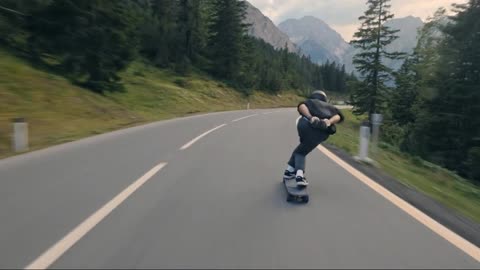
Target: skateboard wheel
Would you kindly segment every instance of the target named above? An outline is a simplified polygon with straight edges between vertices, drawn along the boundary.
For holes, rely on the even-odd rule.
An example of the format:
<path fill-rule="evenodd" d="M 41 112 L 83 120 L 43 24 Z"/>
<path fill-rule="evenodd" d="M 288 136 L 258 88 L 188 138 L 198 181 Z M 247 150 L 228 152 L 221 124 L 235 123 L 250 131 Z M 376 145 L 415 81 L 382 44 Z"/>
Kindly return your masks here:
<path fill-rule="evenodd" d="M 292 202 L 294 198 L 292 197 L 294 196 L 288 195 L 287 198 L 287 202 Z"/>
<path fill-rule="evenodd" d="M 303 201 L 304 203 L 308 203 L 309 201 L 309 197 L 304 197 Z"/>

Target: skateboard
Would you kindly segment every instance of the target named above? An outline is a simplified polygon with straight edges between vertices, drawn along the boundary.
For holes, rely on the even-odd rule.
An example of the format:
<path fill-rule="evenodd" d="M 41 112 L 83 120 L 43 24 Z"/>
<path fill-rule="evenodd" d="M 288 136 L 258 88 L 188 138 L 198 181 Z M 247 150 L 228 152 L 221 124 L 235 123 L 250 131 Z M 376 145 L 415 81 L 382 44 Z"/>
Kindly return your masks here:
<path fill-rule="evenodd" d="M 308 203 L 309 201 L 309 196 L 307 192 L 307 188 L 298 188 L 295 179 L 287 180 L 288 179 L 283 179 L 283 183 L 285 187 L 285 189 L 287 193 L 287 202 Z"/>

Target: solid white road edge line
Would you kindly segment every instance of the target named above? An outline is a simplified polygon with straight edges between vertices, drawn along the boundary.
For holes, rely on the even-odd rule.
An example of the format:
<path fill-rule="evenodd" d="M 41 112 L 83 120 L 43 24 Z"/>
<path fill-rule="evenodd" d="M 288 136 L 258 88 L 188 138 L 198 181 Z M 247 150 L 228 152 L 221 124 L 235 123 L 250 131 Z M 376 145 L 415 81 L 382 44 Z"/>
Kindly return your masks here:
<path fill-rule="evenodd" d="M 480 248 L 453 232 L 413 206 L 388 190 L 348 164 L 323 146 L 319 145 L 318 149 L 329 158 L 356 178 L 378 193 L 386 199 L 405 212 L 434 232 L 473 258 L 479 262 L 480 262 Z"/>

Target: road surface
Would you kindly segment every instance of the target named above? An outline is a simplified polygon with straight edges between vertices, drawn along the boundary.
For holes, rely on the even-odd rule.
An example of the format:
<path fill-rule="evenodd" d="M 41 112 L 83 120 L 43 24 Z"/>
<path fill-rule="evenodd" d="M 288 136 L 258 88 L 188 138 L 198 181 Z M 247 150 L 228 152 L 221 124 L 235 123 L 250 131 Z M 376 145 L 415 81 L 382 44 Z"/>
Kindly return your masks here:
<path fill-rule="evenodd" d="M 317 149 L 309 156 L 307 166 L 310 200 L 309 205 L 292 205 L 287 203 L 281 180 L 286 161 L 298 141 L 294 125 L 297 114 L 293 109 L 273 109 L 216 113 L 166 121 L 107 134 L 0 161 L 0 268 L 304 268 L 480 268 L 479 260 L 440 233 L 436 232 L 361 181 Z M 470 253 L 477 254 L 478 247 L 470 247 Z"/>

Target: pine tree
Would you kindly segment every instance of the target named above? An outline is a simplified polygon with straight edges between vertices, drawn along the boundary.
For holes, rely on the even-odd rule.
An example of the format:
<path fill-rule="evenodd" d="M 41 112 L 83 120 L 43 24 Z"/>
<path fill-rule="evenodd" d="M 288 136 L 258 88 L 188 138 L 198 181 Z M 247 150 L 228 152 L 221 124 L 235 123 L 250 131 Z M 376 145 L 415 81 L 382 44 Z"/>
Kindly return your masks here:
<path fill-rule="evenodd" d="M 178 5 L 177 26 L 175 32 L 176 33 L 175 37 L 175 61 L 177 65 L 177 70 L 181 73 L 186 73 L 190 68 L 192 62 L 197 62 L 205 46 L 206 34 L 203 28 L 202 8 L 204 4 L 205 0 L 179 0 Z"/>
<path fill-rule="evenodd" d="M 48 0 L 2 0 L 0 3 L 1 8 L 0 11 L 0 44 L 2 44 L 16 50 L 25 50 L 27 45 L 24 36 L 28 35 L 26 27 L 27 28 L 28 17 L 31 13 L 41 9 L 48 5 Z"/>
<path fill-rule="evenodd" d="M 436 90 L 432 97 L 425 100 L 422 105 L 423 109 L 415 126 L 414 137 L 420 147 L 419 153 L 424 157 L 448 168 L 459 172 L 463 175 L 480 180 L 478 172 L 480 147 L 480 119 L 476 116 L 480 115 L 480 91 L 478 91 L 480 83 L 480 24 L 478 20 L 480 13 L 480 0 L 470 0 L 466 5 L 456 5 L 457 15 L 450 18 L 454 21 L 444 29 L 445 39 L 439 47 L 439 55 L 438 65 L 434 76 L 428 84 Z"/>
<path fill-rule="evenodd" d="M 417 46 L 415 48 L 413 53 L 408 57 L 400 70 L 395 74 L 396 86 L 389 100 L 389 114 L 385 115 L 388 119 L 384 128 L 385 134 L 390 133 L 390 139 L 393 138 L 390 142 L 398 145 L 403 150 L 418 154 L 424 152 L 425 144 L 423 143 L 419 144 L 419 133 L 414 131 L 432 118 L 427 110 L 428 106 L 427 104 L 436 94 L 436 88 L 431 84 L 435 79 L 438 68 L 443 64 L 439 62 L 441 49 L 439 47 L 444 36 L 441 32 L 446 17 L 444 8 L 441 8 L 436 11 L 434 16 L 429 18 L 423 27 L 419 29 Z"/>
<path fill-rule="evenodd" d="M 328 68 L 328 73 L 327 73 L 329 85 L 327 89 L 327 90 L 332 91 L 338 91 L 337 85 L 338 87 L 337 78 L 338 68 L 336 62 L 332 62 Z"/>
<path fill-rule="evenodd" d="M 444 31 L 446 15 L 446 10 L 443 8 L 439 8 L 435 13 L 433 17 L 429 17 L 423 28 L 419 30 L 418 41 L 411 58 L 413 61 L 411 68 L 414 69 L 417 74 L 417 81 L 419 93 L 419 97 L 423 99 L 431 99 L 435 94 L 435 89 L 431 86 L 436 77 L 438 68 L 443 65 L 440 61 L 440 53 L 442 49 L 440 47 L 444 41 L 445 34 L 441 33 Z"/>
<path fill-rule="evenodd" d="M 153 20 L 147 21 L 144 27 L 146 28 L 143 38 L 143 50 L 147 56 L 149 58 L 157 65 L 161 67 L 168 67 L 170 63 L 175 62 L 175 51 L 176 49 L 175 38 L 177 26 L 177 21 L 178 9 L 177 0 L 165 0 L 157 1 L 151 0 Z"/>
<path fill-rule="evenodd" d="M 346 83 L 347 75 L 345 69 L 345 65 L 342 65 L 341 69 L 337 69 L 336 74 L 337 74 L 336 79 L 336 83 L 337 83 L 336 87 L 336 91 L 340 92 L 341 93 L 345 93 L 346 91 Z"/>
<path fill-rule="evenodd" d="M 117 73 L 128 65 L 135 55 L 137 44 L 137 28 L 139 20 L 139 6 L 134 2 L 126 0 L 113 1 L 101 0 L 89 0 L 81 1 L 65 0 L 63 1 L 52 1 L 47 7 L 32 14 L 29 24 L 31 33 L 30 42 L 30 47 L 34 49 L 33 53 L 37 55 L 44 52 L 61 56 L 61 68 L 73 76 L 75 81 L 98 92 L 122 90 L 120 79 Z M 80 81 L 76 78 L 86 77 L 86 81 Z"/>
<path fill-rule="evenodd" d="M 319 66 L 315 66 L 314 68 L 314 72 L 313 79 L 314 77 L 313 86 L 316 89 L 324 89 L 324 84 L 322 72 L 322 68 Z"/>
<path fill-rule="evenodd" d="M 396 52 L 387 52 L 385 47 L 399 37 L 395 35 L 399 30 L 392 30 L 384 24 L 394 16 L 389 10 L 391 6 L 389 4 L 390 0 L 368 0 L 368 10 L 358 19 L 363 22 L 361 26 L 355 34 L 352 43 L 354 47 L 362 51 L 355 55 L 353 62 L 357 70 L 362 75 L 363 82 L 354 89 L 351 94 L 352 103 L 355 107 L 354 112 L 358 114 L 368 113 L 370 114 L 383 112 L 388 89 L 384 82 L 391 79 L 392 70 L 382 63 L 382 59 L 399 59 L 403 54 Z"/>
<path fill-rule="evenodd" d="M 243 1 L 235 0 L 214 0 L 212 9 L 213 13 L 213 21 L 210 28 L 211 37 L 209 46 L 212 52 L 211 56 L 214 64 L 213 71 L 218 77 L 233 81 L 238 81 L 242 76 L 244 69 L 244 64 L 246 32 L 246 26 L 244 22 L 246 11 L 246 5 Z"/>
<path fill-rule="evenodd" d="M 400 69 L 395 75 L 396 81 L 396 88 L 393 92 L 390 100 L 389 101 L 389 108 L 391 112 L 391 120 L 397 125 L 404 126 L 415 121 L 415 113 L 413 109 L 418 93 L 418 75 L 415 69 L 416 60 L 413 56 L 406 60 Z"/>

